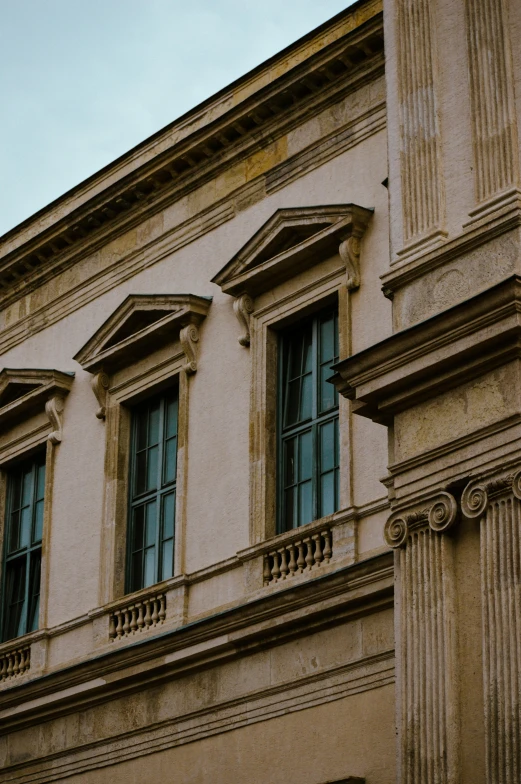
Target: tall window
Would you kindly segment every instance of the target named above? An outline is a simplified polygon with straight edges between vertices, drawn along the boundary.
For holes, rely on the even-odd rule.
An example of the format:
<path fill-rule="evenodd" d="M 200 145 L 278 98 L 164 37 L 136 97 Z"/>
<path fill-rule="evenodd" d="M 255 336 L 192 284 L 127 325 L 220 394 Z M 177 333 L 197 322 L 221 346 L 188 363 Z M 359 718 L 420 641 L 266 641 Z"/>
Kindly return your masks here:
<path fill-rule="evenodd" d="M 135 591 L 173 576 L 178 422 L 178 393 L 176 389 L 145 403 L 133 411 L 132 448 L 130 471 L 130 519 L 128 543 L 127 591 Z"/>
<path fill-rule="evenodd" d="M 331 365 L 338 360 L 338 320 L 336 311 L 328 311 L 299 324 L 281 335 L 279 375 L 279 442 L 278 455 L 279 517 L 278 524 L 279 532 L 290 530 L 336 511 L 339 504 L 339 453 L 338 394 L 332 384 L 327 383 L 326 379 L 331 376 Z"/>
<path fill-rule="evenodd" d="M 5 641 L 36 630 L 38 626 L 44 503 L 45 471 L 45 454 L 18 466 L 8 474 L 7 491 L 7 502 L 4 538 L 2 622 L 2 639 Z"/>

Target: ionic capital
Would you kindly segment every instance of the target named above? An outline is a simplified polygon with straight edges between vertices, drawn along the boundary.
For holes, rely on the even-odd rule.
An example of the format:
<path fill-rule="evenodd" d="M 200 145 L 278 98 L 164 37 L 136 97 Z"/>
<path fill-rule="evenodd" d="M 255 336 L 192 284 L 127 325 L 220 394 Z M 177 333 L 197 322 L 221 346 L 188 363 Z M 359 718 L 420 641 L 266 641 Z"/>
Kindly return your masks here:
<path fill-rule="evenodd" d="M 505 491 L 511 491 L 515 497 L 521 500 L 521 469 L 517 471 L 509 473 L 503 476 L 496 477 L 488 481 L 473 480 L 464 489 L 461 500 L 461 508 L 464 515 L 469 518 L 480 517 L 485 511 L 488 505 L 490 498 Z"/>
<path fill-rule="evenodd" d="M 458 507 L 455 499 L 449 492 L 441 491 L 427 501 L 425 507 L 410 512 L 404 511 L 396 512 L 388 518 L 384 531 L 384 537 L 388 546 L 394 549 L 404 546 L 410 533 L 417 528 L 429 526 L 432 531 L 442 533 L 450 529 L 457 519 Z"/>

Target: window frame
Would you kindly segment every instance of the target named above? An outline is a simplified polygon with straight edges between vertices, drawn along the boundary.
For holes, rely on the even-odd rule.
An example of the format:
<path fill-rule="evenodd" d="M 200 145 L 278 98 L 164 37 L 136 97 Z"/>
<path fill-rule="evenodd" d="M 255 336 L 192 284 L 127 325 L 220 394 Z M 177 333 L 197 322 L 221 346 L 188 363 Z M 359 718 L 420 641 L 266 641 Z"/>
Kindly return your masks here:
<path fill-rule="evenodd" d="M 175 383 L 160 393 L 146 398 L 130 409 L 131 423 L 128 492 L 127 545 L 125 572 L 125 593 L 130 594 L 144 589 L 175 576 L 175 553 L 176 539 L 175 534 L 177 487 L 177 450 L 179 435 L 179 385 Z M 138 429 L 137 413 L 144 409 L 148 411 L 155 401 L 160 403 L 158 452 L 162 458 L 158 460 L 157 475 L 162 474 L 157 488 L 136 495 L 133 488 L 137 473 L 136 468 Z M 154 540 L 154 574 L 156 579 L 151 583 L 134 587 L 132 571 L 132 555 L 138 551 L 133 550 L 134 530 L 134 509 L 150 503 L 155 500 L 160 510 L 156 517 L 156 528 Z M 167 440 L 176 439 L 175 460 L 175 477 L 171 480 L 164 483 L 165 447 Z M 162 506 L 164 497 L 174 494 L 174 511 L 172 531 L 172 537 L 165 538 L 162 534 L 164 523 Z M 167 415 L 166 410 L 168 398 L 172 399 L 175 395 L 176 406 L 176 430 L 173 436 L 167 437 Z M 172 539 L 172 573 L 165 577 L 162 572 L 163 550 L 165 542 Z M 142 565 L 142 583 L 145 582 L 144 565 Z M 139 549 L 144 553 L 147 548 L 143 547 Z M 145 448 L 150 450 L 150 444 Z"/>
<path fill-rule="evenodd" d="M 46 473 L 47 469 L 45 453 L 41 449 L 31 455 L 13 464 L 5 473 L 5 481 L 6 487 L 4 507 L 4 521 L 2 543 L 2 574 L 1 578 L 2 598 L 0 605 L 0 643 L 8 642 L 36 631 L 40 628 L 40 609 L 42 589 L 42 571 L 46 492 Z M 16 552 L 8 554 L 8 538 L 11 531 L 12 517 L 15 510 L 12 507 L 13 494 L 15 491 L 13 477 L 29 464 L 31 468 L 31 500 L 30 504 L 31 514 L 29 545 L 25 547 L 18 547 Z M 24 608 L 23 612 L 25 616 L 23 624 L 24 629 L 20 634 L 8 635 L 6 626 L 9 613 L 7 599 L 7 580 L 9 568 L 9 564 L 21 558 L 25 559 L 25 573 Z M 28 628 L 29 613 L 31 601 L 31 571 L 33 556 L 35 552 L 39 552 L 38 608 L 35 628 Z M 42 502 L 41 538 L 32 544 L 35 521 L 36 504 Z M 42 498 L 35 498 L 38 486 L 38 471 L 42 467 L 45 472 Z M 19 506 L 18 511 L 23 508 Z"/>
<path fill-rule="evenodd" d="M 320 362 L 320 323 L 324 316 L 333 315 L 334 343 L 334 356 L 330 363 L 338 362 L 339 348 L 339 328 L 338 307 L 332 306 L 313 313 L 278 333 L 277 360 L 277 516 L 276 534 L 283 534 L 334 513 L 340 509 L 339 475 L 340 471 L 340 452 L 339 448 L 340 432 L 339 396 L 337 390 L 332 388 L 334 405 L 321 411 L 319 399 L 320 393 L 320 368 L 325 362 Z M 312 470 L 310 479 L 311 483 L 311 496 L 312 518 L 289 528 L 285 523 L 285 492 L 288 487 L 285 483 L 285 465 L 284 456 L 285 442 L 309 432 L 311 433 Z M 311 417 L 299 421 L 291 425 L 284 425 L 287 403 L 285 390 L 290 359 L 286 354 L 288 338 L 307 324 L 311 324 L 311 364 L 312 388 Z M 319 433 L 322 427 L 332 422 L 336 424 L 334 435 L 334 447 L 335 457 L 333 469 L 334 495 L 333 509 L 325 514 L 321 508 L 321 478 L 324 473 L 321 469 L 321 449 Z M 297 488 L 303 482 L 299 479 L 296 484 Z"/>

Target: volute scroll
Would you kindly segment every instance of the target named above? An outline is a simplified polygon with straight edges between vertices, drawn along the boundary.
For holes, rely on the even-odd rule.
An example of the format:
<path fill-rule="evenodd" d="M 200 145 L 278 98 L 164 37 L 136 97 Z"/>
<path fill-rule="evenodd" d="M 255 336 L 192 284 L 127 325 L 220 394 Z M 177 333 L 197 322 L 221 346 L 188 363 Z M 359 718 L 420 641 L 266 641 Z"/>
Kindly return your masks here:
<path fill-rule="evenodd" d="M 389 547 L 396 549 L 405 545 L 409 535 L 413 530 L 428 525 L 433 532 L 443 533 L 449 530 L 457 520 L 458 512 L 458 506 L 455 498 L 449 492 L 441 491 L 427 501 L 428 505 L 421 509 L 410 512 L 402 511 L 394 513 L 388 518 L 384 530 L 384 538 Z"/>

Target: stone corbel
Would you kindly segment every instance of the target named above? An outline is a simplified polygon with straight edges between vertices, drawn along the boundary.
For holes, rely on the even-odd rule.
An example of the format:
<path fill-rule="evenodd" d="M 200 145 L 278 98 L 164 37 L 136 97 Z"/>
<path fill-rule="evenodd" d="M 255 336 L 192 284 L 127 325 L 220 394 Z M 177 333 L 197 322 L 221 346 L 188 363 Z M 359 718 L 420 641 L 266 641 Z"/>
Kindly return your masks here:
<path fill-rule="evenodd" d="M 183 369 L 187 375 L 192 375 L 196 373 L 197 369 L 197 358 L 196 349 L 199 338 L 199 332 L 197 326 L 194 324 L 190 324 L 180 329 L 180 341 L 184 352 L 188 361 L 183 365 Z"/>
<path fill-rule="evenodd" d="M 461 500 L 461 506 L 463 514 L 469 518 L 481 517 L 485 512 L 489 503 L 490 498 L 501 493 L 511 491 L 516 498 L 521 500 L 521 469 L 516 472 L 507 474 L 503 477 L 495 478 L 487 482 L 472 481 L 464 489 Z"/>
<path fill-rule="evenodd" d="M 99 407 L 96 413 L 96 417 L 101 420 L 106 419 L 106 413 L 108 393 L 109 383 L 109 379 L 106 373 L 101 370 L 93 376 L 91 380 L 91 385 L 97 400 Z"/>
<path fill-rule="evenodd" d="M 455 498 L 450 494 L 441 490 L 437 495 L 432 498 L 428 507 L 408 513 L 402 511 L 394 513 L 388 519 L 384 531 L 384 538 L 389 547 L 395 549 L 405 545 L 409 535 L 414 529 L 428 525 L 433 532 L 442 533 L 450 529 L 457 519 L 458 509 Z"/>
<path fill-rule="evenodd" d="M 348 290 L 355 290 L 359 288 L 361 280 L 360 277 L 360 263 L 361 241 L 358 236 L 351 235 L 340 243 L 339 250 L 339 254 L 346 267 L 346 286 Z"/>
<path fill-rule="evenodd" d="M 62 441 L 63 429 L 62 417 L 64 408 L 64 396 L 57 394 L 47 400 L 45 407 L 45 411 L 53 429 L 51 433 L 48 436 L 48 440 L 54 445 L 58 444 Z"/>
<path fill-rule="evenodd" d="M 244 332 L 238 339 L 240 346 L 249 347 L 250 343 L 250 317 L 254 310 L 253 299 L 247 294 L 242 294 L 234 300 L 233 306 L 234 312 Z"/>

